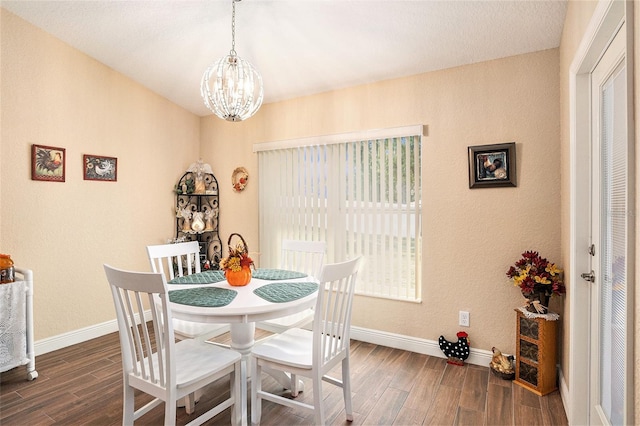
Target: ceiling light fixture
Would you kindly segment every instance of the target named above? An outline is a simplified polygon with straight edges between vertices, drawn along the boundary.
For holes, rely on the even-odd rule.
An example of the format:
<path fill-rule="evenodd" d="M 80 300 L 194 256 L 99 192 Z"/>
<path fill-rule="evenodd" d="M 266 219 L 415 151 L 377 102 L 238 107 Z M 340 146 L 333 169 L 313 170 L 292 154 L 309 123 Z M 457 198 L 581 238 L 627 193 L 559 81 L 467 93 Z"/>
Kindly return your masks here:
<path fill-rule="evenodd" d="M 201 94 L 207 107 L 217 116 L 228 121 L 242 121 L 254 115 L 261 106 L 263 99 L 263 89 L 261 76 L 249 62 L 237 56 L 235 49 L 235 3 L 241 0 L 232 0 L 232 46 L 229 54 L 209 66 L 204 73 L 201 84 Z"/>

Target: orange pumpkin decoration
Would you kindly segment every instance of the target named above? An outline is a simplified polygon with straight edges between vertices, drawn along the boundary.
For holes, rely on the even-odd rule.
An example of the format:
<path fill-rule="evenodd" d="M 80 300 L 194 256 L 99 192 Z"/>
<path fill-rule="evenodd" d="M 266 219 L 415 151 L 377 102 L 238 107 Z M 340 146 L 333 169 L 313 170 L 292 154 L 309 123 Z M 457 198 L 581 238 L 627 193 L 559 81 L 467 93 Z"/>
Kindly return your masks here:
<path fill-rule="evenodd" d="M 247 285 L 250 281 L 252 276 L 251 270 L 250 270 L 249 266 L 243 266 L 240 271 L 225 270 L 225 277 L 228 282 L 231 286 L 243 286 Z"/>
<path fill-rule="evenodd" d="M 245 241 L 241 235 L 233 232 L 229 237 L 228 242 L 229 252 L 229 256 L 221 260 L 219 265 L 220 269 L 224 270 L 226 281 L 232 286 L 246 286 L 251 280 L 252 275 L 250 267 L 253 266 L 253 261 L 248 255 L 248 247 Z M 240 241 L 236 244 L 235 248 L 230 244 L 233 236 L 239 237 Z"/>

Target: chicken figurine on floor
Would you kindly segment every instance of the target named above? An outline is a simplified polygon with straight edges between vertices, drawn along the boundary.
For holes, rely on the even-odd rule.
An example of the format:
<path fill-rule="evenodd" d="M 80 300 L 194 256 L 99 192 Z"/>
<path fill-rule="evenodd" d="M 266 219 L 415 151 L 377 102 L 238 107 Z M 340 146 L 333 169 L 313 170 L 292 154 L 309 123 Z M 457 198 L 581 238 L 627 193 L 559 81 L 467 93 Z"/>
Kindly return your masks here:
<path fill-rule="evenodd" d="M 507 356 L 501 353 L 499 349 L 495 347 L 492 348 L 493 355 L 492 360 L 490 366 L 493 372 L 500 377 L 507 380 L 512 380 L 515 376 L 515 372 L 513 364 L 514 356 L 512 355 Z"/>
<path fill-rule="evenodd" d="M 458 341 L 454 343 L 448 341 L 442 336 L 439 337 L 439 347 L 448 358 L 448 364 L 464 366 L 464 361 L 469 357 L 470 351 L 470 343 L 468 339 L 468 334 L 463 331 L 457 332 Z"/>

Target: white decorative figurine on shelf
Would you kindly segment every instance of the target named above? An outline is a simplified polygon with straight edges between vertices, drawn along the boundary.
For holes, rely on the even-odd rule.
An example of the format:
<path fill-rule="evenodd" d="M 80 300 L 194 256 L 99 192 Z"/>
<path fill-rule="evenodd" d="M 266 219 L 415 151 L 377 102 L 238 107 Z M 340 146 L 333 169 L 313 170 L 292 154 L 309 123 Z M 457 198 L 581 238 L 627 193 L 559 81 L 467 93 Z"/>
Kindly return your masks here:
<path fill-rule="evenodd" d="M 206 194 L 206 186 L 204 178 L 204 173 L 213 174 L 210 165 L 205 163 L 201 159 L 196 162 L 190 165 L 187 171 L 191 172 L 195 174 L 195 194 Z"/>
<path fill-rule="evenodd" d="M 189 233 L 191 230 L 190 217 L 191 219 L 191 211 L 188 209 L 179 209 L 179 207 L 176 211 L 176 215 L 177 217 L 181 217 L 184 219 L 182 228 L 182 232 Z"/>
<path fill-rule="evenodd" d="M 198 233 L 203 231 L 204 227 L 205 229 L 205 224 L 203 218 L 204 214 L 201 212 L 194 212 L 191 227 L 192 230 Z"/>
<path fill-rule="evenodd" d="M 215 216 L 216 218 L 216 213 L 217 212 L 212 209 L 210 209 L 205 211 L 204 215 L 206 223 L 206 225 L 204 231 L 212 231 L 214 230 L 213 225 L 213 220 Z"/>

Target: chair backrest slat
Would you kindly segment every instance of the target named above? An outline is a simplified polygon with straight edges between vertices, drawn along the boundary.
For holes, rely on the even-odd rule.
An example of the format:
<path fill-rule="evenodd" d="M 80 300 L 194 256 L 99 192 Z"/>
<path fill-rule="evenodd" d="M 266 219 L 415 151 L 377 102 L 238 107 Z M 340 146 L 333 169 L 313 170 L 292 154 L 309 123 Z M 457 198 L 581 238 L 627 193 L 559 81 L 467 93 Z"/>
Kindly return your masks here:
<path fill-rule="evenodd" d="M 326 243 L 323 241 L 313 241 L 291 240 L 284 239 L 281 244 L 281 257 L 280 268 L 305 273 L 313 277 L 319 277 L 323 265 L 324 257 L 326 250 Z"/>
<path fill-rule="evenodd" d="M 314 334 L 314 360 L 322 364 L 326 364 L 345 350 L 349 348 L 350 329 L 352 305 L 360 257 L 344 262 L 324 265 L 319 278 L 320 285 L 313 326 Z"/>
<path fill-rule="evenodd" d="M 164 273 L 168 280 L 183 276 L 201 272 L 201 267 L 199 254 L 200 246 L 197 241 L 190 241 L 181 243 L 156 245 L 147 246 L 147 251 L 152 270 L 154 272 L 160 272 Z"/>
<path fill-rule="evenodd" d="M 140 350 L 138 343 L 139 341 L 137 326 L 134 315 L 130 314 L 134 311 L 128 292 L 120 290 L 117 286 L 111 286 L 112 294 L 116 308 L 117 320 L 119 324 L 119 328 L 125 327 L 127 329 L 132 329 L 131 333 L 124 335 L 120 332 L 120 339 L 123 350 L 123 365 L 131 365 L 135 373 L 139 374 L 137 363 L 137 358 L 133 357 L 137 350 Z"/>

